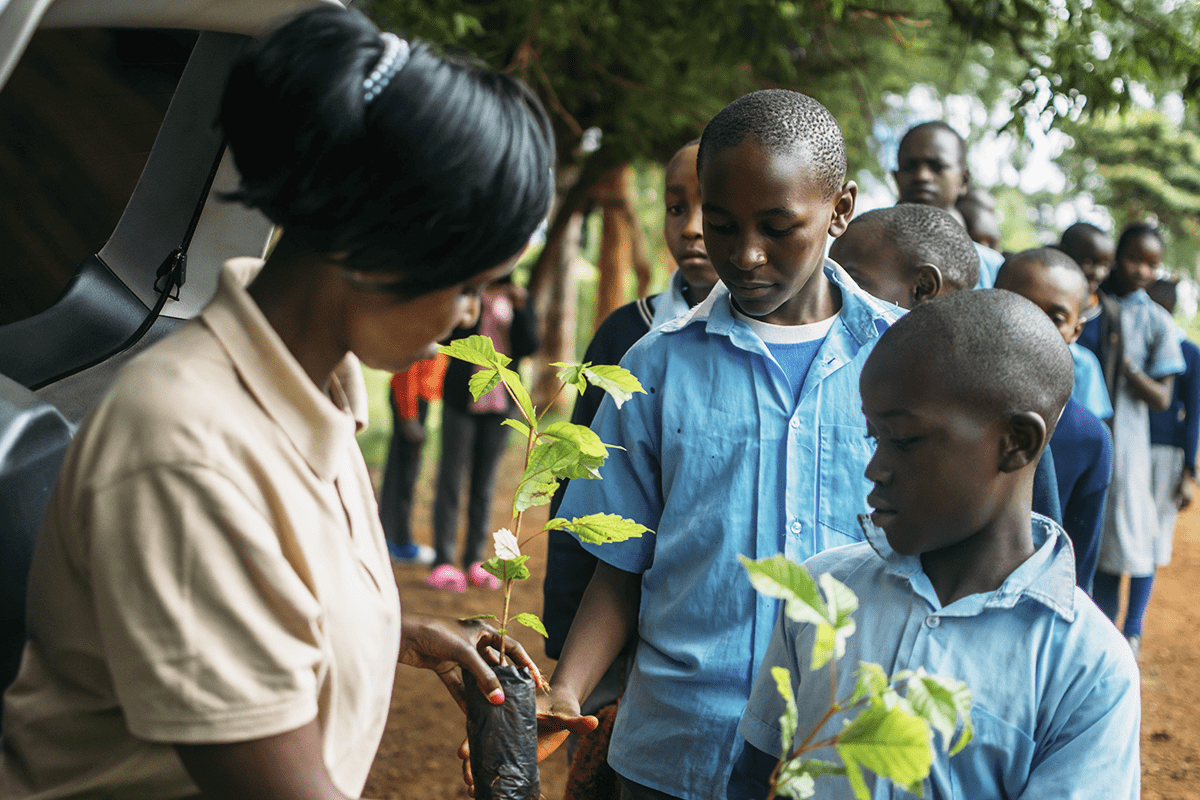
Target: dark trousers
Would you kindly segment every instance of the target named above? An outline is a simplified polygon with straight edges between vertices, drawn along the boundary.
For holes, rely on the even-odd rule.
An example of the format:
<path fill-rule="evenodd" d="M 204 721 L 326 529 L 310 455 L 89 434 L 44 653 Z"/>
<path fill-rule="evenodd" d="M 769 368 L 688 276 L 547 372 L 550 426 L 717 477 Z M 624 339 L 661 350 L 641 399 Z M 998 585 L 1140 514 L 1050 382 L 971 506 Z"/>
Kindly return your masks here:
<path fill-rule="evenodd" d="M 380 515 L 383 528 L 388 540 L 399 546 L 409 545 L 413 540 L 411 526 L 413 495 L 420 471 L 423 442 L 413 442 L 407 439 L 401 431 L 401 419 L 397 411 L 394 394 L 390 393 L 393 416 L 393 431 L 385 466 L 379 502 Z M 418 420 L 423 428 L 429 404 L 423 399 L 418 399 Z"/>
<path fill-rule="evenodd" d="M 464 569 L 481 560 L 483 545 L 488 534 L 498 466 L 505 449 L 510 428 L 502 424 L 508 415 L 500 413 L 471 414 L 444 403 L 442 421 L 442 449 L 437 482 L 433 518 L 433 525 L 436 554 L 434 566 L 453 563 L 458 527 L 460 496 L 463 476 L 469 471 L 470 477 L 467 515 L 466 541 L 462 561 Z"/>

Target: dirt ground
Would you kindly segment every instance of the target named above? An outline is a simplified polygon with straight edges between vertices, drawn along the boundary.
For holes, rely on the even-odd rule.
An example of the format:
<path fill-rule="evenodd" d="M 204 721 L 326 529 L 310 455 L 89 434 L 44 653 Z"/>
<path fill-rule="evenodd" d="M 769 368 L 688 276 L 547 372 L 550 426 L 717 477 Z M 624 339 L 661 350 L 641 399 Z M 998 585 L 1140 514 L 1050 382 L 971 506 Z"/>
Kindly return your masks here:
<path fill-rule="evenodd" d="M 1172 565 L 1160 571 L 1146 620 L 1142 658 L 1143 696 L 1142 747 L 1144 800 L 1200 800 L 1200 619 L 1200 508 L 1194 507 L 1180 516 Z M 388 727 L 365 792 L 365 797 L 413 800 L 447 800 L 467 797 L 455 751 L 464 737 L 464 717 L 433 673 L 399 666 Z M 402 600 L 408 609 L 456 617 L 498 612 L 503 594 L 471 588 L 465 595 L 437 592 L 422 585 L 426 567 L 396 567 Z M 519 584 L 514 594 L 513 610 L 541 613 L 541 583 L 545 562 L 544 536 L 530 548 L 532 578 Z M 561 750 L 541 765 L 542 793 L 547 800 L 561 799 L 566 779 L 566 757 Z M 429 528 L 430 489 L 426 475 L 418 488 L 415 523 L 418 541 L 431 543 Z M 540 635 L 519 627 L 516 635 L 549 677 L 555 663 L 544 655 Z M 511 454 L 502 471 L 501 484 L 515 480 L 520 468 Z M 497 503 L 495 518 L 496 528 L 508 523 L 502 501 Z"/>

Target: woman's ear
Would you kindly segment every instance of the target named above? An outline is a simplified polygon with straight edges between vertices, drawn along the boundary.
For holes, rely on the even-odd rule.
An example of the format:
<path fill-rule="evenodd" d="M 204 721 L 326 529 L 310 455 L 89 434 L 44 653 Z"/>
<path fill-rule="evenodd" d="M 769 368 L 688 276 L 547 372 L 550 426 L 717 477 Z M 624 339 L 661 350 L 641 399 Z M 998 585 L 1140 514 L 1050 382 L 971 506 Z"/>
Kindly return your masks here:
<path fill-rule="evenodd" d="M 1047 431 L 1047 424 L 1040 414 L 1032 411 L 1016 412 L 1008 418 L 1007 431 L 1001 442 L 999 469 L 1003 472 L 1010 473 L 1023 468 L 1037 460 L 1048 442 Z"/>
<path fill-rule="evenodd" d="M 939 268 L 935 265 L 930 263 L 925 263 L 917 266 L 914 271 L 914 279 L 912 289 L 912 303 L 914 307 L 920 303 L 934 298 L 940 295 L 944 284 L 942 275 Z"/>

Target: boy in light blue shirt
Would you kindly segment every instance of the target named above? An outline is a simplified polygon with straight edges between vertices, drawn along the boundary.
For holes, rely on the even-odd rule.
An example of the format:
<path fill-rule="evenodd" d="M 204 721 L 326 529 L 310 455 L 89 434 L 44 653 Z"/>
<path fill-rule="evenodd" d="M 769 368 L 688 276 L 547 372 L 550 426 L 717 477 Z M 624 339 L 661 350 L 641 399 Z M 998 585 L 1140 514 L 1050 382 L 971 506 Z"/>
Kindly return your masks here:
<path fill-rule="evenodd" d="M 799 559 L 863 537 L 855 518 L 865 510 L 866 482 L 861 474 L 871 454 L 859 408 L 858 375 L 872 344 L 895 316 L 860 290 L 840 267 L 823 257 L 827 237 L 842 234 L 852 213 L 857 187 L 845 179 L 845 150 L 838 124 L 818 102 L 796 92 L 769 89 L 737 100 L 708 123 L 698 159 L 706 249 L 722 282 L 690 313 L 650 332 L 632 347 L 622 363 L 639 377 L 648 394 L 629 401 L 620 411 L 605 401 L 593 427 L 603 440 L 625 449 L 611 451 L 600 481 L 573 481 L 559 513 L 566 518 L 604 510 L 633 518 L 657 533 L 592 550 L 600 560 L 564 647 L 548 696 L 539 698 L 543 730 L 579 725 L 579 705 L 631 632 L 641 637 L 615 725 L 608 758 L 629 797 L 722 799 L 736 741 L 737 724 L 773 627 L 777 603 L 757 596 L 742 573 L 737 554 L 758 558 L 782 552 Z"/>
<path fill-rule="evenodd" d="M 857 628 L 837 666 L 842 696 L 852 692 L 859 660 L 879 663 L 889 674 L 917 668 L 966 682 L 972 691 L 974 739 L 953 758 L 938 747 L 922 795 L 933 800 L 956 798 L 1137 798 L 1140 793 L 1139 741 L 1140 703 L 1137 665 L 1118 633 L 1075 582 L 1072 548 L 1061 527 L 1031 512 L 1034 464 L 1047 444 L 1072 387 L 1072 363 L 1063 338 L 1039 307 L 1010 291 L 962 292 L 918 306 L 883 335 L 862 372 L 862 408 L 878 448 L 865 473 L 874 485 L 868 499 L 874 513 L 862 520 L 868 541 L 821 553 L 805 564 L 812 574 L 830 573 L 858 594 Z M 785 707 L 769 668 L 782 665 L 791 672 L 799 714 L 798 739 L 823 722 L 815 742 L 840 731 L 843 715 L 824 719 L 831 699 L 828 672 L 809 673 L 814 629 L 782 616 L 739 729 L 746 741 L 729 785 L 729 800 L 761 799 L 780 750 L 780 718 Z M 817 778 L 817 796 L 834 800 L 854 797 L 845 778 Z M 868 777 L 874 799 L 911 797 L 897 786 Z M 805 757 L 829 758 L 817 749 Z"/>

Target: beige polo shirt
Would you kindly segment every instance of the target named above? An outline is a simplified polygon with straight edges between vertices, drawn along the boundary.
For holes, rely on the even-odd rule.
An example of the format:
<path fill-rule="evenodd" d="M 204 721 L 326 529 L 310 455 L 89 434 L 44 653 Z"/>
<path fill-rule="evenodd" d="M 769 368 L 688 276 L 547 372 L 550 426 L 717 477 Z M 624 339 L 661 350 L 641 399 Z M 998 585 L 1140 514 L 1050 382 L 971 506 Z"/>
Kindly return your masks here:
<path fill-rule="evenodd" d="M 357 362 L 349 355 L 326 394 L 312 383 L 229 269 L 203 315 L 131 362 L 76 437 L 51 501 L 31 572 L 30 637 L 17 680 L 5 696 L 0 792 L 1 798 L 177 798 L 197 793 L 170 743 L 238 742 L 289 731 L 316 719 L 323 733 L 325 763 L 339 790 L 352 797 L 360 794 L 385 727 L 399 647 L 399 600 L 368 475 L 354 436 L 365 415 L 365 392 Z"/>

